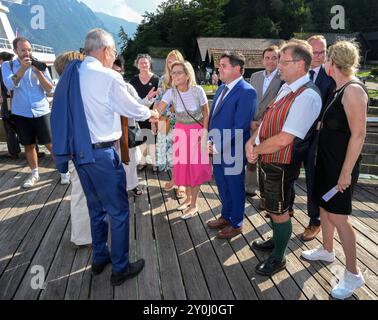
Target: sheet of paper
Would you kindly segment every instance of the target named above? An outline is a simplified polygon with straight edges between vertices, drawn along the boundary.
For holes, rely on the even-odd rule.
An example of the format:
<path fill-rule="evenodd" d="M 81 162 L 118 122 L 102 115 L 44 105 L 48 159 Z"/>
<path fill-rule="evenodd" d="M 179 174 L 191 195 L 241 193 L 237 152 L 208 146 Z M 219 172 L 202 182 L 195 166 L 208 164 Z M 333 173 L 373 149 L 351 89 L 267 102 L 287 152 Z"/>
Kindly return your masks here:
<path fill-rule="evenodd" d="M 335 196 L 338 191 L 336 188 L 336 186 L 334 187 L 327 192 L 327 193 L 322 196 L 322 199 L 327 202 L 334 196 Z"/>

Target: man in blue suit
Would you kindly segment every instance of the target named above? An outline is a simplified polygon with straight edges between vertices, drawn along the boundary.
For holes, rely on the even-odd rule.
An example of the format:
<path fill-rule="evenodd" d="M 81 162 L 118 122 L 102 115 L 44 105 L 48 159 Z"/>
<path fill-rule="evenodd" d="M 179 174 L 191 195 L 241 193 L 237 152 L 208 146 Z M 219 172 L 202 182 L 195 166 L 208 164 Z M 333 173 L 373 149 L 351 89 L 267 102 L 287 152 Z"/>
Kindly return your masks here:
<path fill-rule="evenodd" d="M 317 120 L 314 124 L 312 130 L 310 130 L 303 141 L 298 139 L 297 138 L 294 144 L 294 157 L 300 167 L 302 161 L 305 169 L 307 192 L 307 212 L 310 219 L 309 224 L 305 229 L 300 238 L 304 241 L 309 241 L 315 238 L 320 231 L 320 215 L 319 208 L 313 201 L 312 196 L 312 192 L 314 180 L 315 168 L 315 157 L 318 140 L 318 136 L 316 128 L 318 121 L 320 121 L 328 99 L 335 88 L 335 83 L 333 79 L 326 74 L 323 65 L 325 61 L 326 51 L 327 46 L 325 37 L 321 35 L 314 35 L 307 40 L 313 50 L 313 57 L 309 72 L 310 80 L 312 80 L 320 91 L 322 100 L 322 110 Z M 295 195 L 295 190 L 293 185 L 289 210 L 293 211 L 293 207 Z"/>
<path fill-rule="evenodd" d="M 219 229 L 217 236 L 218 238 L 229 239 L 241 233 L 244 214 L 245 196 L 245 183 L 244 185 L 246 157 L 244 147 L 250 136 L 250 124 L 253 119 L 255 111 L 257 94 L 254 88 L 243 79 L 245 60 L 244 56 L 240 54 L 226 52 L 221 55 L 219 66 L 220 79 L 225 83 L 217 90 L 211 110 L 209 118 L 209 152 L 213 157 L 213 170 L 214 176 L 219 192 L 222 204 L 221 217 L 207 223 L 208 227 L 212 229 Z"/>

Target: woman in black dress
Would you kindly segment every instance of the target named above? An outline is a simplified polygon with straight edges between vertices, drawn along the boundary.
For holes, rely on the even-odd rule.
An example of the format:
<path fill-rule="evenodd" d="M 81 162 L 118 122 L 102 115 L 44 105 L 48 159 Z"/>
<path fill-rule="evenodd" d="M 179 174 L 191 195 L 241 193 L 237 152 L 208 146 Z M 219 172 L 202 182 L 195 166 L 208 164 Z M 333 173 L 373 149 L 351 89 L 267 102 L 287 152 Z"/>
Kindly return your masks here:
<path fill-rule="evenodd" d="M 135 61 L 135 65 L 139 70 L 139 74 L 134 76 L 131 80 L 130 83 L 136 90 L 140 98 L 143 99 L 152 91 L 156 91 L 158 87 L 159 77 L 151 71 L 151 65 L 152 61 L 151 57 L 147 54 L 139 54 Z M 146 144 L 142 144 L 140 147 L 142 154 L 142 159 L 138 169 L 141 170 L 146 167 L 146 162 L 147 150 L 149 153 L 151 158 L 152 166 L 153 171 L 156 171 L 155 156 L 155 138 L 147 140 Z M 141 129 L 147 129 L 151 130 L 151 123 L 147 120 L 148 121 L 138 122 Z M 150 107 L 152 110 L 153 104 Z M 148 145 L 148 151 L 147 149 L 147 144 Z"/>
<path fill-rule="evenodd" d="M 364 279 L 357 267 L 356 252 L 356 236 L 352 226 L 348 220 L 348 216 L 352 211 L 352 199 L 353 187 L 358 180 L 361 151 L 364 143 L 366 132 L 366 120 L 368 101 L 367 89 L 355 76 L 359 61 L 359 51 L 354 43 L 346 41 L 341 41 L 330 47 L 325 64 L 325 71 L 336 81 L 336 89 L 333 99 L 329 101 L 323 113 L 320 126 L 314 190 L 314 199 L 319 203 L 323 241 L 323 245 L 313 250 L 303 251 L 302 256 L 309 260 L 320 260 L 331 262 L 335 260 L 335 254 L 333 248 L 334 231 L 337 230 L 346 258 L 346 268 L 344 276 L 332 290 L 330 295 L 339 299 L 345 299 L 351 296 L 355 290 L 364 284 Z M 336 194 L 328 199 L 325 194 L 333 188 Z"/>

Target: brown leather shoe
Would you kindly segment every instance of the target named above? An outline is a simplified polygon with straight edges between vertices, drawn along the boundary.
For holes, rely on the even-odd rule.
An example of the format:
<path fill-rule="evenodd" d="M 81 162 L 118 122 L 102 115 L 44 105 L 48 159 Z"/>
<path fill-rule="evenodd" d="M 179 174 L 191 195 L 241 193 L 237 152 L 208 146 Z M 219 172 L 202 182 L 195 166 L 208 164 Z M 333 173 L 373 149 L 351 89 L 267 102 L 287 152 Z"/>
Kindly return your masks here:
<path fill-rule="evenodd" d="M 235 228 L 231 226 L 227 226 L 218 232 L 217 237 L 217 238 L 222 239 L 230 239 L 235 236 L 242 233 L 242 229 L 241 227 L 237 228 Z"/>
<path fill-rule="evenodd" d="M 310 225 L 305 229 L 305 230 L 301 236 L 301 240 L 306 242 L 307 241 L 313 240 L 319 232 L 320 232 L 321 228 L 320 226 Z"/>
<path fill-rule="evenodd" d="M 218 219 L 207 222 L 207 226 L 211 229 L 223 229 L 225 227 L 230 225 L 230 223 L 222 217 L 218 218 Z"/>

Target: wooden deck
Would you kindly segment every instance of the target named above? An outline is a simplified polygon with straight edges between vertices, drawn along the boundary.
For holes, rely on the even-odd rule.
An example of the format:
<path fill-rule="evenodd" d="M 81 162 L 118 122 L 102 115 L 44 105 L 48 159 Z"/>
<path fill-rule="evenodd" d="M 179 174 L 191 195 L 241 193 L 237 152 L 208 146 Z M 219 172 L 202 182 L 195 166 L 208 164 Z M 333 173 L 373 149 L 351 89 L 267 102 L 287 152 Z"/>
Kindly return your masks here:
<path fill-rule="evenodd" d="M 70 187 L 60 185 L 58 175 L 49 156 L 40 161 L 41 180 L 33 190 L 24 190 L 19 187 L 29 173 L 24 159 L 14 161 L 6 158 L 0 152 L 0 299 L 128 299 L 157 300 L 182 299 L 227 300 L 240 299 L 244 300 L 321 299 L 330 299 L 329 292 L 344 262 L 344 257 L 339 239 L 335 237 L 335 248 L 338 259 L 333 264 L 309 263 L 300 258 L 301 251 L 319 245 L 321 240 L 320 235 L 316 240 L 306 243 L 300 242 L 299 235 L 308 222 L 306 214 L 306 197 L 303 178 L 298 181 L 293 233 L 290 243 L 286 269 L 270 278 L 262 277 L 253 272 L 255 265 L 267 255 L 251 251 L 250 246 L 253 240 L 270 236 L 272 232 L 270 222 L 258 208 L 258 199 L 246 202 L 246 211 L 243 234 L 230 241 L 215 239 L 216 232 L 206 228 L 206 222 L 220 214 L 221 207 L 216 187 L 213 183 L 202 186 L 199 198 L 199 215 L 185 222 L 179 218 L 180 213 L 175 210 L 179 203 L 173 191 L 166 193 L 161 188 L 169 178 L 167 174 L 154 175 L 150 169 L 140 175 L 140 182 L 144 189 L 143 197 L 130 198 L 130 256 L 132 260 L 142 257 L 146 260 L 146 267 L 137 278 L 129 280 L 121 286 L 113 288 L 110 284 L 111 266 L 107 267 L 101 275 L 95 277 L 91 276 L 91 248 L 74 248 L 70 243 Z M 358 235 L 358 262 L 366 280 L 366 286 L 358 290 L 351 299 L 374 300 L 378 298 L 378 214 L 378 184 L 361 182 L 356 189 L 353 205 L 354 214 L 351 220 Z M 46 283 L 44 290 L 32 290 L 33 266 L 41 266 L 45 269 Z"/>

